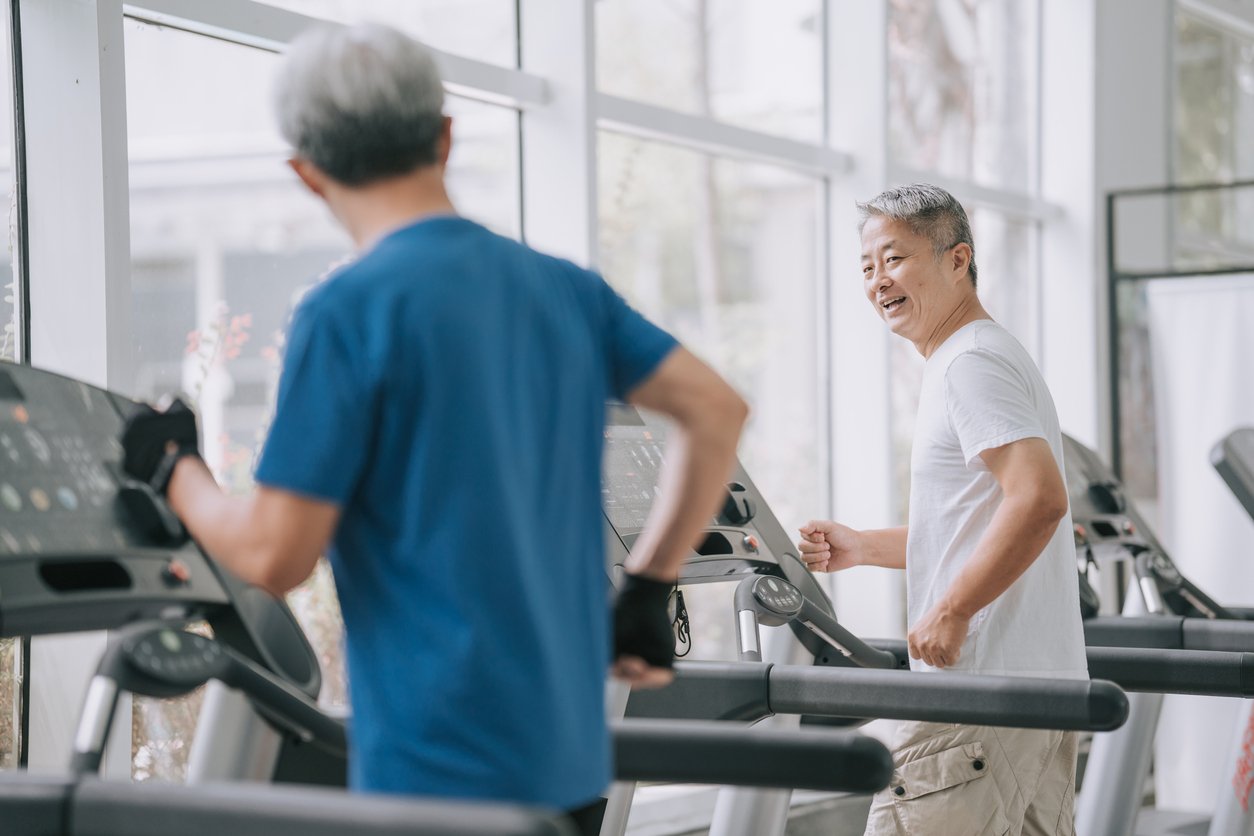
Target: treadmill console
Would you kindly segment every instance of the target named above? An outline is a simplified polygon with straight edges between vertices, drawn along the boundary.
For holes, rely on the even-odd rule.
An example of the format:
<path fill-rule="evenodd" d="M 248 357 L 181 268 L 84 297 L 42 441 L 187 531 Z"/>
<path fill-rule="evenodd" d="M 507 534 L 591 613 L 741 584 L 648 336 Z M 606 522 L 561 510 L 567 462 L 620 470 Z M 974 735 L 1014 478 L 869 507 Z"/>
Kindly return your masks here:
<path fill-rule="evenodd" d="M 1135 577 L 1149 613 L 1165 612 L 1182 616 L 1227 619 L 1235 617 L 1183 576 L 1125 493 L 1123 486 L 1096 452 L 1072 438 L 1064 435 L 1066 477 L 1075 533 L 1083 597 L 1084 581 L 1097 588 L 1101 600 L 1117 602 L 1109 611 L 1118 612 L 1122 606 L 1122 596 L 1130 580 Z"/>
<path fill-rule="evenodd" d="M 742 466 L 737 461 L 724 500 L 706 526 L 701 540 L 680 569 L 680 584 L 738 581 L 755 575 L 780 577 L 790 582 L 808 600 L 830 610 L 827 596 L 801 561 L 797 549 Z M 603 467 L 603 506 L 607 532 L 607 561 L 611 571 L 624 563 L 632 545 L 642 531 L 659 490 L 658 479 L 666 454 L 667 426 L 646 418 L 632 406 L 610 403 L 607 414 Z M 792 630 L 809 649 L 817 653 L 822 645 L 809 631 L 793 621 Z"/>
<path fill-rule="evenodd" d="M 611 403 L 608 408 L 604 448 L 602 503 L 605 516 L 618 541 L 610 556 L 610 564 L 621 564 L 630 548 L 643 529 L 659 489 L 658 481 L 665 456 L 667 429 L 664 424 L 647 421 L 634 407 Z M 758 509 L 766 506 L 739 466 L 720 509 L 709 521 L 702 540 L 681 569 L 681 583 L 694 583 L 734 579 L 747 574 L 770 574 L 782 576 L 780 552 L 786 552 L 795 559 L 791 542 L 776 536 L 766 537 L 761 529 L 779 525 L 770 514 L 758 515 Z"/>
<path fill-rule="evenodd" d="M 152 535 L 151 523 L 119 496 L 127 480 L 121 475 L 119 435 L 130 400 L 76 380 L 21 365 L 0 362 L 0 637 L 114 628 L 141 618 L 193 618 L 226 606 L 229 599 L 215 570 L 194 545 Z"/>

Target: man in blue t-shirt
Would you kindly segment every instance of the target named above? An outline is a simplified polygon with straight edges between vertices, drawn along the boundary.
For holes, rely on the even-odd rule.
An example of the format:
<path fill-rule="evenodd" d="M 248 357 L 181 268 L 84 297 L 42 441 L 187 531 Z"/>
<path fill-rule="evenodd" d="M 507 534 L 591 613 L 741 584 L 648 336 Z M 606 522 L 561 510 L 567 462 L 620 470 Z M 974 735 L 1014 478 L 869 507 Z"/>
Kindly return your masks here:
<path fill-rule="evenodd" d="M 247 497 L 226 497 L 196 453 L 195 418 L 181 403 L 162 413 L 147 408 L 130 419 L 124 438 L 126 469 L 157 487 L 205 550 L 238 576 L 280 595 L 306 579 L 324 550 L 331 562 L 344 616 L 353 717 L 350 784 L 365 791 L 522 801 L 576 811 L 595 801 L 611 778 L 603 694 L 606 669 L 639 687 L 668 683 L 674 645 L 664 605 L 680 563 L 718 503 L 746 414 L 745 404 L 717 375 L 627 305 L 598 275 L 503 238 L 456 214 L 443 185 L 452 136 L 436 67 L 425 48 L 386 26 L 311 31 L 292 45 L 276 90 L 281 131 L 296 149 L 290 166 L 356 240 L 360 256 L 306 295 L 294 314 L 273 423 L 256 473 L 257 489 Z M 663 493 L 633 553 L 613 614 L 614 652 L 603 553 L 599 478 L 606 399 L 619 399 L 666 414 L 675 421 Z"/>

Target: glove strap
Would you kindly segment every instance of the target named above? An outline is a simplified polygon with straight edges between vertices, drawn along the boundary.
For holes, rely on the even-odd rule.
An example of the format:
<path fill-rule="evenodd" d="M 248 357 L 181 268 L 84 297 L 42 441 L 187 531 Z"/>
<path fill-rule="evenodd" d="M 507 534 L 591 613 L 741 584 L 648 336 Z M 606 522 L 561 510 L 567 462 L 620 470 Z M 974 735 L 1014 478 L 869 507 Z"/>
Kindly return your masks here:
<path fill-rule="evenodd" d="M 180 446 L 174 450 L 166 453 L 158 464 L 150 481 L 150 485 L 157 494 L 164 497 L 167 493 L 168 487 L 177 463 L 186 456 L 200 456 L 196 448 Z"/>

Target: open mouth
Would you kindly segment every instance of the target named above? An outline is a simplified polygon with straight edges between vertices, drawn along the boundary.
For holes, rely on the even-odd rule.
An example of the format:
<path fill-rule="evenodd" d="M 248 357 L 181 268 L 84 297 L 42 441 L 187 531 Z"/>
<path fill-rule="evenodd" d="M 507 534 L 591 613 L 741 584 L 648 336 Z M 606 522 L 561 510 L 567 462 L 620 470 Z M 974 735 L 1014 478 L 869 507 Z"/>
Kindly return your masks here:
<path fill-rule="evenodd" d="M 899 296 L 885 299 L 880 302 L 881 308 L 886 314 L 891 314 L 899 309 L 907 299 L 903 296 Z"/>

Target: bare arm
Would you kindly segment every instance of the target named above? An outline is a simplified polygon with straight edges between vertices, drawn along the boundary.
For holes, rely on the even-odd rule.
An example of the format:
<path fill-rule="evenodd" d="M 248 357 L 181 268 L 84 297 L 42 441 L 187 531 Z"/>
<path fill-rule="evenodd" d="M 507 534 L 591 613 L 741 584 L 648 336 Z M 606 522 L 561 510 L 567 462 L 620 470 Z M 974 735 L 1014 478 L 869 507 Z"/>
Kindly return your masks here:
<path fill-rule="evenodd" d="M 1047 442 L 1039 438 L 1029 438 L 984 452 L 981 457 L 1001 486 L 1004 497 L 971 558 L 950 587 L 942 601 L 949 609 L 968 619 L 999 596 L 1025 572 L 1041 553 L 1055 533 L 1068 508 L 1068 498 L 1064 481 Z"/>
<path fill-rule="evenodd" d="M 811 521 L 799 530 L 802 538 L 798 544 L 803 560 L 812 572 L 834 572 L 858 566 L 874 566 L 896 569 L 905 569 L 908 527 L 858 531 L 831 521 Z"/>
<path fill-rule="evenodd" d="M 653 374 L 627 396 L 630 403 L 665 414 L 675 422 L 667 441 L 667 457 L 659 478 L 660 491 L 640 537 L 636 541 L 625 568 L 632 573 L 673 581 L 682 563 L 723 498 L 726 481 L 732 469 L 740 433 L 748 414 L 748 407 L 738 394 L 707 366 L 682 347 L 672 351 Z"/>
<path fill-rule="evenodd" d="M 1055 533 L 1068 508 L 1068 499 L 1064 481 L 1047 442 L 1039 438 L 1028 438 L 986 451 L 980 455 L 1003 490 L 1003 498 L 974 553 L 944 595 L 910 633 L 911 654 L 933 665 L 945 666 L 955 663 L 972 617 L 1008 589 L 1036 560 Z"/>
<path fill-rule="evenodd" d="M 185 457 L 178 462 L 168 488 L 168 502 L 198 543 L 216 560 L 235 575 L 278 596 L 296 586 L 309 576 L 334 533 L 340 514 L 338 506 L 262 485 L 247 497 L 230 497 L 222 491 L 203 462 L 198 457 Z"/>

